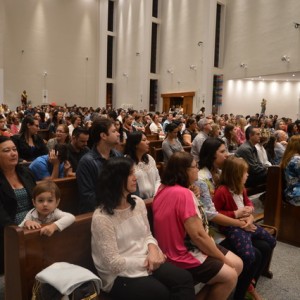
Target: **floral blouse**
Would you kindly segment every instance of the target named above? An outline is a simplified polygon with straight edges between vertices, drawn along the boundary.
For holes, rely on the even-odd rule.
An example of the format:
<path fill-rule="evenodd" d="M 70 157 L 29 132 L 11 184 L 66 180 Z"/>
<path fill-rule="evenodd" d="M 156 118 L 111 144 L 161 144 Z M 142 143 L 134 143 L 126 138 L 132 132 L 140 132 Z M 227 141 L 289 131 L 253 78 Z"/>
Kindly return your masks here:
<path fill-rule="evenodd" d="M 300 155 L 294 155 L 289 162 L 284 171 L 286 183 L 285 196 L 286 201 L 293 205 L 300 206 Z"/>

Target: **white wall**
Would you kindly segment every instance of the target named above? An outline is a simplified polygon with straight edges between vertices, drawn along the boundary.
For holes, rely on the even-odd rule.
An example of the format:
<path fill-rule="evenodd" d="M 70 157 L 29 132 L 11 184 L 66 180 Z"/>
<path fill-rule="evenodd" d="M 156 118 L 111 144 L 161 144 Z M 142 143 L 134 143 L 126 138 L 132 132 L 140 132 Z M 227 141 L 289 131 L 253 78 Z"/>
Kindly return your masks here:
<path fill-rule="evenodd" d="M 295 29 L 294 22 L 300 22 L 300 1 L 296 0 L 287 0 L 283 2 L 280 0 L 266 0 L 262 1 L 256 0 L 228 0 L 226 10 L 226 29 L 225 40 L 224 69 L 220 71 L 224 74 L 223 104 L 219 112 L 233 113 L 252 114 L 260 111 L 260 103 L 262 98 L 268 99 L 267 109 L 267 113 L 296 118 L 299 111 L 299 84 L 290 82 L 266 82 L 238 81 L 230 79 L 249 78 L 262 75 L 275 74 L 290 72 L 295 72 L 300 70 L 300 29 Z M 281 62 L 282 55 L 290 55 L 290 63 Z M 240 63 L 247 63 L 246 70 L 240 67 Z"/>
<path fill-rule="evenodd" d="M 98 24 L 99 4 L 97 0 L 63 0 L 40 1 L 36 0 L 27 1 L 19 0 L 5 0 L 4 5 L 5 20 L 4 45 L 4 92 L 5 102 L 12 107 L 19 105 L 21 92 L 26 89 L 30 100 L 36 105 L 42 104 L 42 89 L 48 89 L 49 102 L 55 101 L 59 104 L 84 104 L 88 106 L 94 106 L 98 97 L 97 93 L 98 71 L 98 45 L 99 41 L 98 32 Z M 46 70 L 48 76 L 43 76 Z"/>
<path fill-rule="evenodd" d="M 294 120 L 298 118 L 300 111 L 299 112 L 300 86 L 300 82 L 275 82 L 263 81 L 241 80 L 230 80 L 225 83 L 224 90 L 224 97 L 226 100 L 220 108 L 220 113 L 230 113 L 247 115 L 249 114 L 253 115 L 261 112 L 261 108 L 260 103 L 263 98 L 267 100 L 267 105 L 266 114 L 276 114 L 282 117 L 289 117 Z"/>
<path fill-rule="evenodd" d="M 225 40 L 226 42 L 224 71 L 226 79 L 250 77 L 260 75 L 292 72 L 300 70 L 300 29 L 294 29 L 294 22 L 300 22 L 300 1 L 296 0 L 266 0 L 262 1 L 258 0 L 229 0 L 227 5 L 226 22 L 226 31 Z M 289 64 L 282 62 L 280 58 L 284 55 L 289 55 L 291 59 Z M 241 62 L 247 63 L 248 67 L 246 70 L 240 67 Z"/>
<path fill-rule="evenodd" d="M 159 93 L 196 91 L 194 102 L 194 111 L 198 112 L 203 105 L 209 111 L 211 108 L 211 98 L 212 92 L 213 70 L 214 40 L 216 7 L 216 1 L 194 0 L 184 1 L 176 0 L 164 0 L 162 3 L 162 16 L 160 66 L 160 80 Z M 197 70 L 191 70 L 189 65 L 196 65 Z M 199 47 L 198 42 L 202 42 Z"/>

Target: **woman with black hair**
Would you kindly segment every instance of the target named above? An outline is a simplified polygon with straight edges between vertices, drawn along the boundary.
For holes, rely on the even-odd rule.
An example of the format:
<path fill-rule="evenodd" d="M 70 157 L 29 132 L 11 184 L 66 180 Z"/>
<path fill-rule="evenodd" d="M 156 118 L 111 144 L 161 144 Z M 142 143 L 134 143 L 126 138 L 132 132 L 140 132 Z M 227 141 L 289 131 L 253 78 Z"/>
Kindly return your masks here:
<path fill-rule="evenodd" d="M 18 152 L 16 147 L 11 138 L 0 136 L 0 274 L 3 274 L 4 270 L 4 228 L 8 225 L 17 225 L 22 221 L 28 211 L 33 207 L 32 200 L 32 190 L 36 184 L 34 177 L 30 170 L 26 167 L 18 164 Z"/>
<path fill-rule="evenodd" d="M 57 128 L 59 124 L 65 124 L 65 122 L 63 118 L 63 112 L 58 110 L 55 110 L 53 114 L 53 116 L 51 122 L 49 126 L 49 131 L 50 137 L 54 136 Z"/>
<path fill-rule="evenodd" d="M 254 220 L 252 215 L 246 218 L 236 219 L 230 218 L 217 212 L 213 201 L 215 190 L 219 184 L 221 173 L 224 163 L 228 156 L 225 145 L 225 142 L 219 138 L 207 138 L 203 144 L 199 154 L 199 166 L 198 179 L 195 184 L 200 188 L 200 200 L 203 205 L 208 220 L 216 224 L 224 226 L 239 227 L 246 231 L 251 231 L 252 225 Z M 266 266 L 270 259 L 270 252 L 267 246 L 260 242 L 255 242 L 254 245 L 255 258 L 251 265 L 248 269 L 244 269 L 238 280 L 233 299 L 244 299 L 247 291 L 254 297 L 252 298 L 258 300 L 260 296 L 256 291 L 255 286 L 262 272 L 262 266 Z M 233 251 L 237 245 L 231 246 L 229 242 L 225 239 L 220 244 Z M 214 233 L 215 236 L 219 235 L 213 226 L 210 231 Z"/>
<path fill-rule="evenodd" d="M 129 134 L 127 138 L 125 147 L 124 154 L 130 157 L 134 162 L 134 166 L 135 174 L 137 179 L 139 196 L 145 200 L 147 199 L 152 200 L 152 199 L 160 184 L 160 178 L 157 167 L 156 168 L 156 163 L 152 156 L 148 154 L 149 150 L 149 142 L 146 136 L 142 131 L 136 131 Z"/>
<path fill-rule="evenodd" d="M 173 122 L 169 124 L 168 124 L 165 129 L 166 133 L 167 134 L 165 139 L 162 144 L 162 147 L 164 159 L 164 163 L 167 163 L 172 154 L 179 151 L 184 151 L 183 147 L 179 140 L 178 139 L 178 124 L 177 124 Z"/>
<path fill-rule="evenodd" d="M 113 299 L 150 300 L 156 299 L 160 300 L 179 299 L 186 300 L 195 299 L 193 281 L 189 273 L 165 262 L 166 258 L 158 246 L 151 233 L 148 221 L 146 208 L 143 200 L 131 194 L 136 191 L 137 180 L 134 173 L 133 162 L 130 158 L 119 157 L 108 160 L 104 165 L 98 181 L 98 192 L 97 196 L 98 206 L 93 215 L 91 228 L 92 234 L 92 255 L 95 266 L 102 281 L 101 289 L 109 294 Z"/>
<path fill-rule="evenodd" d="M 183 139 L 183 144 L 186 146 L 191 146 L 193 141 L 197 134 L 197 129 L 196 131 L 197 125 L 196 120 L 193 118 L 188 118 L 186 124 L 186 129 L 184 130 L 182 135 Z"/>
<path fill-rule="evenodd" d="M 36 158 L 40 156 L 48 154 L 48 149 L 45 144 L 42 138 L 37 134 L 39 127 L 38 120 L 35 120 L 32 116 L 28 115 L 23 119 L 20 130 L 18 135 L 11 136 L 13 140 L 16 145 L 19 155 L 19 157 L 25 161 L 32 161 Z"/>

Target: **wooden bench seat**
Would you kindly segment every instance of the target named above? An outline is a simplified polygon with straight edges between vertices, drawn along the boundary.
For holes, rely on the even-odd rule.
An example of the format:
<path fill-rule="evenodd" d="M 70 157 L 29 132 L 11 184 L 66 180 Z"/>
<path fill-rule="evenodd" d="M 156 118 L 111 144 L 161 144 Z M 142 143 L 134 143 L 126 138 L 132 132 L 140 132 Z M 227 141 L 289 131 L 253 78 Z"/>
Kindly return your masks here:
<path fill-rule="evenodd" d="M 284 178 L 282 169 L 278 166 L 272 166 L 268 168 L 267 184 L 267 188 L 264 206 L 264 223 L 274 226 L 278 228 L 278 240 L 295 246 L 300 247 L 300 236 L 298 233 L 298 229 L 300 225 L 300 207 L 292 205 L 288 203 L 284 200 Z"/>
<path fill-rule="evenodd" d="M 56 183 L 60 190 L 61 194 L 61 200 L 58 208 L 64 211 L 72 213 L 74 215 L 78 215 L 79 213 L 79 196 L 77 182 L 76 177 L 69 177 L 65 178 L 60 178 L 52 180 Z"/>
<path fill-rule="evenodd" d="M 82 215 L 77 216 L 75 222 L 70 226 L 61 232 L 55 232 L 52 237 L 41 236 L 39 230 L 29 230 L 21 228 L 17 226 L 9 226 L 5 228 L 5 299 L 24 300 L 31 300 L 32 288 L 34 281 L 35 275 L 42 270 L 55 262 L 66 262 L 76 264 L 86 268 L 97 274 L 93 262 L 91 255 L 91 225 L 92 213 Z M 99 299 L 108 299 L 104 294 Z"/>

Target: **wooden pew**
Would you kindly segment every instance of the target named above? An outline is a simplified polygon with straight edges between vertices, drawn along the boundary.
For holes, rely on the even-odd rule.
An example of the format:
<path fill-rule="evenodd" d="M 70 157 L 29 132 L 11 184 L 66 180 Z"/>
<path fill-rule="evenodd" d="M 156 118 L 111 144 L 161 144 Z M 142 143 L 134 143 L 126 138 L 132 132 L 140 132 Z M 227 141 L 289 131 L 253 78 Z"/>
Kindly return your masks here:
<path fill-rule="evenodd" d="M 44 140 L 48 141 L 50 138 L 50 136 L 49 129 L 39 129 L 38 131 L 38 135 Z"/>
<path fill-rule="evenodd" d="M 76 177 L 69 177 L 65 178 L 60 178 L 52 180 L 56 183 L 60 190 L 61 194 L 61 200 L 58 208 L 64 211 L 69 212 L 75 215 L 79 215 L 79 196 L 77 182 Z"/>
<path fill-rule="evenodd" d="M 264 207 L 264 223 L 269 224 L 278 228 L 278 240 L 295 246 L 300 247 L 300 236 L 298 233 L 298 229 L 300 225 L 300 207 L 292 205 L 286 202 L 285 202 L 283 193 L 284 189 L 284 178 L 282 169 L 278 166 L 272 166 L 268 168 L 267 185 L 266 197 Z"/>
<path fill-rule="evenodd" d="M 150 133 L 152 132 L 148 133 L 146 131 L 146 136 L 149 141 L 152 141 L 159 140 L 159 134 L 155 133 Z"/>
<path fill-rule="evenodd" d="M 79 265 L 88 269 L 97 274 L 93 262 L 91 254 L 91 227 L 92 213 L 88 213 L 76 217 L 75 221 L 72 225 L 61 232 L 55 232 L 52 237 L 41 236 L 39 230 L 29 230 L 21 228 L 17 226 L 9 226 L 5 228 L 5 299 L 24 300 L 31 300 L 32 288 L 34 281 L 35 275 L 42 270 L 55 262 L 67 262 Z M 99 299 L 104 300 L 110 299 L 102 293 Z"/>

